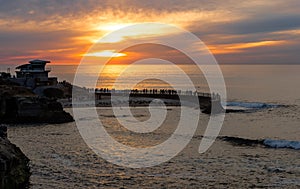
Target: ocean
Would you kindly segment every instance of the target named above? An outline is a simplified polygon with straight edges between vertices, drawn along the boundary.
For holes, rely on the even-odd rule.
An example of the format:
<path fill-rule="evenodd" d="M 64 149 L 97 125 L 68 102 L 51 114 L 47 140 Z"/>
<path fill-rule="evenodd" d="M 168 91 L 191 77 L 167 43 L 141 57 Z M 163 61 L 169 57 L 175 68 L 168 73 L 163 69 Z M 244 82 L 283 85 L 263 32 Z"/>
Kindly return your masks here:
<path fill-rule="evenodd" d="M 263 65 L 219 65 L 222 71 L 226 86 L 228 100 L 253 101 L 286 103 L 291 104 L 299 103 L 300 99 L 300 89 L 299 85 L 300 77 L 300 65 L 269 65 L 265 64 Z M 155 80 L 155 78 L 172 78 L 176 81 L 175 85 L 180 87 L 184 90 L 188 90 L 190 86 L 186 86 L 186 83 L 179 83 L 182 78 L 181 72 L 178 74 L 177 70 L 167 65 L 150 64 L 152 65 L 136 65 L 132 68 L 126 71 L 121 81 L 116 82 L 116 78 L 126 69 L 127 65 L 109 65 L 100 73 L 97 72 L 97 67 L 92 65 L 87 65 L 84 72 L 88 79 L 88 76 L 93 76 L 100 75 L 98 80 L 97 87 L 101 88 L 101 87 L 111 89 L 114 84 L 118 86 L 121 89 L 125 89 L 138 78 L 145 77 L 152 78 L 154 79 L 149 79 L 137 85 L 137 88 L 170 88 L 168 84 Z M 78 66 L 72 65 L 50 65 L 47 67 L 51 68 L 50 76 L 58 77 L 60 81 L 65 80 L 72 83 Z M 209 91 L 205 78 L 202 73 L 196 70 L 194 66 L 186 65 L 182 65 L 181 67 L 189 77 L 191 77 L 195 84 L 197 90 L 206 92 Z M 0 65 L 0 71 L 6 71 L 8 67 L 13 75 L 15 65 Z M 86 87 L 92 87 L 87 83 Z"/>
<path fill-rule="evenodd" d="M 60 124 L 26 125 L 10 125 L 8 131 L 9 139 L 18 146 L 29 157 L 32 174 L 31 179 L 31 188 L 300 188 L 300 97 L 300 66 L 296 65 L 221 65 L 227 92 L 227 106 L 253 110 L 246 113 L 227 113 L 218 138 L 212 146 L 205 152 L 199 155 L 198 148 L 210 117 L 204 114 L 200 115 L 198 127 L 192 139 L 184 150 L 171 159 L 154 167 L 134 169 L 115 165 L 98 156 L 87 145 L 80 135 L 75 123 Z M 111 108 L 107 107 L 100 107 L 96 109 L 99 116 L 86 115 L 85 119 L 95 127 L 99 118 L 106 130 L 114 139 L 123 144 L 135 148 L 147 148 L 161 143 L 171 136 L 180 118 L 181 107 L 167 107 L 168 113 L 162 126 L 150 133 L 133 133 L 121 125 Z M 150 79 L 144 82 L 138 83 L 137 88 L 170 88 L 169 84 L 154 79 L 160 77 L 174 77 L 176 84 L 184 90 L 188 90 L 190 86 L 180 83 L 182 75 L 176 75 L 176 71 L 156 64 L 152 65 L 141 65 L 128 72 L 124 80 L 118 81 L 118 88 L 127 88 L 129 83 L 147 75 Z M 97 87 L 111 88 L 123 69 L 125 65 L 111 65 L 105 69 L 98 80 Z M 76 66 L 63 66 L 53 65 L 51 75 L 56 76 L 61 80 L 72 82 Z M 193 78 L 197 91 L 207 91 L 208 87 L 203 76 L 197 73 L 194 68 L 184 64 L 186 73 Z M 148 121 L 150 116 L 147 107 L 132 107 L 131 112 L 138 121 Z M 87 76 L 95 76 L 95 68 L 89 67 L 86 72 Z M 123 114 L 122 118 L 126 119 L 131 115 Z M 67 108 L 66 111 L 73 113 L 72 108 Z M 108 141 L 99 141 L 109 146 Z M 213 75 L 209 77 L 218 77 Z"/>
<path fill-rule="evenodd" d="M 224 78 L 227 92 L 228 100 L 252 101 L 286 103 L 292 104 L 299 103 L 300 99 L 300 89 L 299 85 L 300 77 L 300 65 L 220 65 Z M 124 78 L 117 85 L 123 88 L 127 88 L 126 83 L 131 83 L 141 77 L 158 78 L 162 76 L 175 78 L 178 82 L 175 85 L 187 90 L 189 86 L 185 88 L 185 83 L 180 83 L 181 75 L 177 74 L 175 70 L 167 65 L 161 65 L 153 64 L 151 65 L 136 65 L 134 69 L 127 71 Z M 98 88 L 105 87 L 111 88 L 121 71 L 125 69 L 127 65 L 109 65 L 102 72 L 98 82 Z M 208 91 L 208 87 L 206 83 L 205 78 L 199 71 L 195 70 L 193 66 L 183 65 L 184 70 L 188 76 L 192 77 L 192 78 L 198 91 Z M 72 83 L 77 66 L 51 66 L 52 70 L 51 75 L 56 76 L 61 80 L 66 80 Z M 140 84 L 138 88 L 167 88 L 170 86 L 163 83 L 151 80 L 146 80 L 146 82 Z M 91 66 L 87 66 L 87 75 L 97 75 L 96 71 L 96 67 Z"/>

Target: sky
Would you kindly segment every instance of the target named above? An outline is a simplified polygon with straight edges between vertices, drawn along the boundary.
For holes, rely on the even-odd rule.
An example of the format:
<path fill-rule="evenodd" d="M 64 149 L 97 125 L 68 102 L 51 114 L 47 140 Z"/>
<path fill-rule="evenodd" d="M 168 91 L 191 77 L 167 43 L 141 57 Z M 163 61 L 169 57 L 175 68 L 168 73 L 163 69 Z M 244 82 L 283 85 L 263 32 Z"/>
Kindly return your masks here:
<path fill-rule="evenodd" d="M 204 42 L 220 64 L 300 64 L 300 0 L 257 0 L 247 1 L 229 0 L 219 1 L 197 0 L 76 0 L 69 1 L 53 0 L 0 0 L 0 64 L 20 64 L 25 63 L 32 59 L 46 59 L 51 60 L 53 64 L 79 64 L 84 55 L 97 57 L 112 56 L 126 62 L 143 58 L 145 54 L 152 56 L 170 55 L 170 49 L 152 47 L 151 45 L 138 48 L 127 49 L 122 52 L 115 52 L 114 45 L 127 42 L 132 38 L 142 38 L 147 37 L 147 30 L 116 37 L 104 44 L 102 49 L 97 52 L 86 53 L 91 46 L 100 38 L 123 27 L 146 22 L 156 22 L 174 25 L 191 32 Z M 171 32 L 166 35 L 173 35 Z"/>

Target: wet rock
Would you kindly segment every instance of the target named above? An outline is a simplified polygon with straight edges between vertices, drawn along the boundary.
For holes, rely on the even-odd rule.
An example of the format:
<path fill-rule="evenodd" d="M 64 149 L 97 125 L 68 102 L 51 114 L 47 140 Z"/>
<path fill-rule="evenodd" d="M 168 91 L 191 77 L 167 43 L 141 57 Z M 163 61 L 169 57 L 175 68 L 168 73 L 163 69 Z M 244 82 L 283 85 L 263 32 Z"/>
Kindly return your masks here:
<path fill-rule="evenodd" d="M 4 126 L 0 125 L 0 187 L 1 189 L 12 188 L 27 188 L 29 184 L 30 171 L 29 166 L 29 160 L 16 145 L 12 144 L 7 138 L 7 128 Z"/>

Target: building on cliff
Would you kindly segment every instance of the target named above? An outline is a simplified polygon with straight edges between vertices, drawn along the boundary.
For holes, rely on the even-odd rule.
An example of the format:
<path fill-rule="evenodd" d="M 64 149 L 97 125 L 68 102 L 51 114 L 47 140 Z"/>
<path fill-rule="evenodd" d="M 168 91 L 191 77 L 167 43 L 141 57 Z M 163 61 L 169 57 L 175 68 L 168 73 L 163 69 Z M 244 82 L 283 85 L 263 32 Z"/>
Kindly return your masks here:
<path fill-rule="evenodd" d="M 28 64 L 24 64 L 17 67 L 15 68 L 17 69 L 16 73 L 16 77 L 12 78 L 12 81 L 16 82 L 22 86 L 32 88 L 30 89 L 35 89 L 36 87 L 51 86 L 56 86 L 58 82 L 56 77 L 49 77 L 49 72 L 52 71 L 48 68 L 46 68 L 46 64 L 51 62 L 49 61 L 35 59 L 37 60 L 30 60 Z"/>

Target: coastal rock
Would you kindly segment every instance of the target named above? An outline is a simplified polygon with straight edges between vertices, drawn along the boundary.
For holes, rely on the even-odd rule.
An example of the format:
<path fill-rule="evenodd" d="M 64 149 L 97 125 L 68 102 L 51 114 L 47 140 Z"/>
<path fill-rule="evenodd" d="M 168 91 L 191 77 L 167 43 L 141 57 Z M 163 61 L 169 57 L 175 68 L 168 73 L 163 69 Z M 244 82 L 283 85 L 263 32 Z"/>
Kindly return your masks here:
<path fill-rule="evenodd" d="M 0 85 L 0 123 L 63 123 L 70 122 L 74 121 L 72 116 L 68 113 L 64 111 L 62 105 L 54 99 L 44 97 L 40 97 L 36 95 L 30 90 L 24 87 L 16 86 Z"/>
<path fill-rule="evenodd" d="M 0 123 L 63 123 L 70 122 L 74 121 L 72 116 L 68 113 L 64 111 L 62 106 L 59 102 L 45 98 L 31 97 L 10 97 L 8 98 L 0 99 L 1 104 Z"/>
<path fill-rule="evenodd" d="M 30 172 L 29 165 L 29 160 L 16 145 L 12 144 L 7 138 L 7 128 L 4 126 L 0 126 L 0 187 L 1 189 L 12 188 L 25 188 L 28 186 L 29 182 Z"/>
<path fill-rule="evenodd" d="M 72 116 L 68 113 L 64 111 L 62 105 L 58 102 L 56 100 L 52 100 L 47 98 L 18 98 L 16 99 L 17 103 L 17 112 L 18 120 L 16 120 L 20 123 L 33 123 L 31 122 L 38 123 L 63 123 L 70 122 L 74 121 Z"/>

